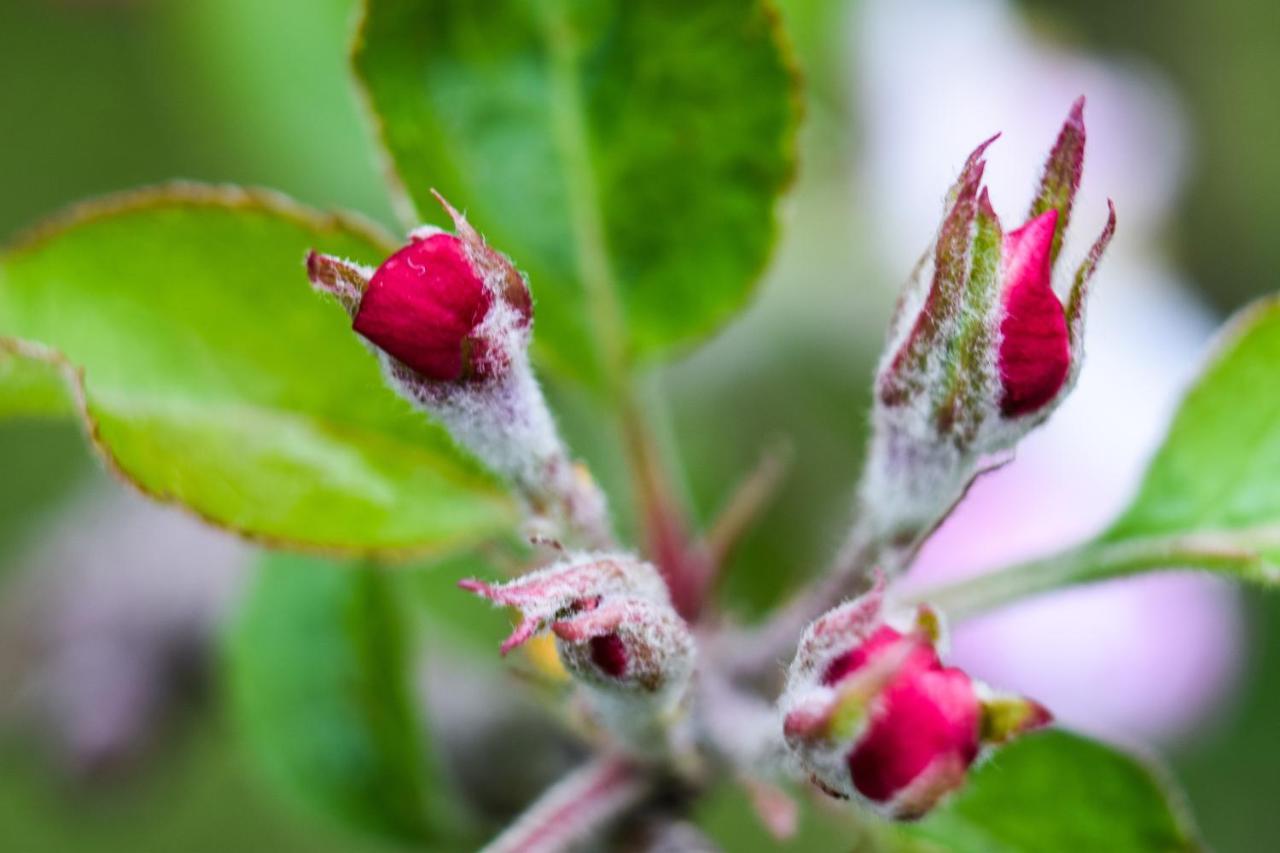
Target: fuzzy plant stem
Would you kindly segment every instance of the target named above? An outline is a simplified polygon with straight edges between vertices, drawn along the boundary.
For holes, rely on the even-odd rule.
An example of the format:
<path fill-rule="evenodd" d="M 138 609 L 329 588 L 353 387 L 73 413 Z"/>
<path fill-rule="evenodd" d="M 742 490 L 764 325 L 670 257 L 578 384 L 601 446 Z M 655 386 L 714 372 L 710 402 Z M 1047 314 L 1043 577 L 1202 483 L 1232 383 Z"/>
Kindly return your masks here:
<path fill-rule="evenodd" d="M 661 573 L 670 593 L 673 606 L 682 617 L 691 622 L 696 620 L 703 606 L 712 575 L 708 553 L 691 535 L 684 508 L 675 498 L 658 444 L 638 405 L 631 397 L 622 419 L 624 438 L 635 482 L 636 494 L 642 517 L 648 553 Z"/>
<path fill-rule="evenodd" d="M 641 802 L 650 790 L 645 776 L 623 758 L 616 756 L 603 756 L 595 759 L 560 780 L 540 796 L 515 822 L 483 849 L 480 853 L 556 853 L 593 836 Z"/>
<path fill-rule="evenodd" d="M 424 381 L 411 370 L 384 353 L 379 353 L 391 385 L 443 424 L 451 435 L 508 481 L 525 504 L 533 523 L 547 525 L 547 529 L 535 532 L 580 547 L 606 550 L 617 545 L 610 525 L 605 498 L 584 467 L 574 464 L 559 434 L 541 390 L 526 359 L 522 356 L 500 380 L 468 388 L 463 392 Z"/>

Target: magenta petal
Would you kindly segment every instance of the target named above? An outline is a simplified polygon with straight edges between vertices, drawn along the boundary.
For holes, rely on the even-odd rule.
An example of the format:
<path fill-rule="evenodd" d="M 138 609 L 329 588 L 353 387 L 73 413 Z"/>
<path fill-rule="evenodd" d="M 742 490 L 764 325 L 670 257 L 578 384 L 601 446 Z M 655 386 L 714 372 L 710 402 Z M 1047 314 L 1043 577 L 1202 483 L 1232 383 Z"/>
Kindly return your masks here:
<path fill-rule="evenodd" d="M 1058 214 L 1056 209 L 1050 209 L 1020 228 L 1005 236 L 1003 249 L 1004 305 L 998 363 L 1003 390 L 1001 409 L 1006 417 L 1016 417 L 1034 412 L 1054 399 L 1066 379 L 1070 365 L 1069 336 L 1063 307 L 1051 287 L 1051 251 Z"/>
<path fill-rule="evenodd" d="M 833 686 L 866 666 L 873 658 L 890 649 L 903 639 L 903 635 L 892 627 L 885 625 L 876 630 L 865 642 L 838 657 L 829 664 L 823 675 L 822 684 Z M 939 665 L 935 650 L 926 643 L 916 643 L 899 673 L 898 679 Z"/>
<path fill-rule="evenodd" d="M 356 331 L 381 349 L 424 376 L 441 381 L 463 379 L 471 359 L 467 349 L 474 344 L 470 336 L 488 312 L 493 299 L 473 267 L 459 238 L 440 232 L 410 244 L 389 257 L 375 273 L 364 294 L 353 324 Z"/>
<path fill-rule="evenodd" d="M 858 791 L 874 802 L 887 802 L 935 764 L 946 761 L 966 768 L 978 755 L 980 708 L 971 680 L 962 671 L 952 668 L 938 668 L 900 677 L 881 697 L 881 707 L 848 759 L 852 780 Z"/>

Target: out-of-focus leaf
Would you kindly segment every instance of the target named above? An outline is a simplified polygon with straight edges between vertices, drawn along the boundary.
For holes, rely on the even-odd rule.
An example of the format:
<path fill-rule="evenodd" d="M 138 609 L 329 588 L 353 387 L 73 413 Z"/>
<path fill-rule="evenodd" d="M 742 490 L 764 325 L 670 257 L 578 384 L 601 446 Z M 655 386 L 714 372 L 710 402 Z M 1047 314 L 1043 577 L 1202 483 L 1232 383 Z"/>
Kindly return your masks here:
<path fill-rule="evenodd" d="M 538 349 L 555 368 L 580 377 L 597 372 L 592 336 L 637 356 L 658 354 L 706 335 L 740 309 L 765 263 L 777 231 L 776 202 L 793 172 L 797 107 L 796 85 L 772 10 L 765 0 L 496 0 L 484 3 L 456 3 L 443 0 L 368 0 L 355 54 L 356 69 L 367 91 L 383 141 L 416 217 L 440 217 L 428 191 L 437 187 L 530 276 L 538 303 Z M 616 328 L 609 304 L 620 309 L 626 332 Z"/>
<path fill-rule="evenodd" d="M 1118 853 L 1170 853 L 1202 849 L 1179 800 L 1152 769 L 1128 756 L 1093 741 L 1061 731 L 1048 731 L 1027 736 L 996 752 L 972 777 L 964 789 L 920 823 L 899 829 L 909 848 L 918 841 L 924 849 L 960 853 L 1076 853 L 1090 849 Z"/>
<path fill-rule="evenodd" d="M 1119 853 L 1171 853 L 1198 850 L 1201 846 L 1176 794 L 1170 792 L 1156 773 L 1142 763 L 1101 744 L 1065 732 L 1053 730 L 1029 735 L 996 752 L 990 759 L 973 771 L 967 785 L 918 824 L 892 824 L 850 803 L 819 802 L 806 794 L 796 799 L 802 806 L 798 835 L 783 842 L 771 840 L 756 820 L 746 817 L 750 808 L 742 792 L 726 787 L 703 803 L 698 822 L 727 851 L 762 851 L 854 850 L 875 853 L 1070 853 L 1098 850 Z"/>
<path fill-rule="evenodd" d="M 307 210 L 274 194 L 184 185 L 128 195 L 82 207 L 0 254 L 0 337 L 17 339 L 0 359 L 0 412 L 48 411 L 59 407 L 49 382 L 54 371 L 69 379 L 94 443 L 114 468 L 152 496 L 186 505 L 212 522 L 270 544 L 359 553 L 439 549 L 474 542 L 510 528 L 514 513 L 498 484 L 458 453 L 445 434 L 386 390 L 375 362 L 347 327 L 343 313 L 310 292 L 301 262 L 308 247 L 376 264 L 388 247 L 364 226 Z M 17 363 L 14 352 L 45 360 L 46 366 Z"/>
<path fill-rule="evenodd" d="M 397 839 L 421 841 L 437 840 L 449 830 L 442 808 L 442 779 L 432 778 L 433 765 L 422 737 L 413 704 L 406 622 L 386 571 L 368 565 L 343 565 L 312 558 L 278 555 L 264 561 L 229 637 L 227 661 L 233 708 L 242 734 L 272 781 L 295 801 L 364 830 Z"/>
<path fill-rule="evenodd" d="M 19 342 L 0 338 L 0 417 L 17 416 L 64 416 L 74 413 L 74 399 L 68 387 L 67 376 L 57 363 L 39 356 L 29 357 L 31 351 Z"/>
<path fill-rule="evenodd" d="M 425 629 L 433 640 L 437 638 L 494 662 L 498 661 L 497 649 L 502 640 L 512 629 L 513 614 L 494 607 L 459 588 L 458 581 L 468 578 L 502 580 L 504 573 L 482 554 L 473 551 L 450 556 L 426 566 L 405 567 L 402 571 L 419 611 L 427 623 Z"/>
<path fill-rule="evenodd" d="M 1273 586 L 1280 583 L 1280 381 L 1280 298 L 1272 298 L 1247 309 L 1226 328 L 1209 363 L 1186 395 L 1161 448 L 1150 464 L 1136 498 L 1118 520 L 1097 540 L 1053 556 L 1004 569 L 920 594 L 957 615 L 969 615 L 1031 595 L 1065 586 L 1166 569 L 1196 569 Z"/>
<path fill-rule="evenodd" d="M 1210 363 L 1184 399 L 1161 449 L 1150 464 L 1136 500 L 1102 539 L 1108 542 L 1194 534 L 1221 542 L 1222 549 L 1240 552 L 1240 572 L 1254 579 L 1276 580 L 1280 575 L 1280 298 L 1270 298 L 1246 310 L 1227 328 Z"/>
<path fill-rule="evenodd" d="M 348 53 L 356 0 L 185 0 L 155 5 L 152 14 L 165 27 L 156 37 L 165 39 L 164 58 L 172 64 L 161 71 L 179 79 L 168 84 L 194 107 L 180 116 L 184 130 L 210 148 L 211 160 L 198 174 L 212 174 L 239 182 L 264 183 L 315 202 L 360 211 L 387 223 L 395 220 L 375 152 L 376 144 L 367 132 L 358 94 L 350 84 Z"/>

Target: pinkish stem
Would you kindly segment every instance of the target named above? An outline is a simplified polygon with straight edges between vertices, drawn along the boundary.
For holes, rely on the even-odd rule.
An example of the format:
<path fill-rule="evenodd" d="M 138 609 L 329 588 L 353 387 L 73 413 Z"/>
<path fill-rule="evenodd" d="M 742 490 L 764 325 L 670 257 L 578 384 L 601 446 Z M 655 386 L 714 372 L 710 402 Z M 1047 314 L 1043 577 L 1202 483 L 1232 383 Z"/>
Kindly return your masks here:
<path fill-rule="evenodd" d="M 557 782 L 545 792 L 508 828 L 483 849 L 480 853 L 558 853 L 567 849 L 573 844 L 590 837 L 638 804 L 648 793 L 649 785 L 643 774 L 620 756 L 604 756 L 595 759 Z"/>

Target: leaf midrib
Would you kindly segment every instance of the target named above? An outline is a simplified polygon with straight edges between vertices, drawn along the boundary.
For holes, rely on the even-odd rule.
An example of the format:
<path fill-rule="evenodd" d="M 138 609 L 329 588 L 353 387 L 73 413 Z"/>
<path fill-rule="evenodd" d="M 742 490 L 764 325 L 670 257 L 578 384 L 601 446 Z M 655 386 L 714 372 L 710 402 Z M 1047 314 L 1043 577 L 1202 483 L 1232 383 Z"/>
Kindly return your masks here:
<path fill-rule="evenodd" d="M 563 0 L 543 0 L 538 3 L 540 33 L 545 43 L 550 61 L 550 95 L 555 144 L 560 157 L 574 238 L 575 261 L 587 301 L 594 346 L 604 368 L 606 379 L 616 391 L 627 382 L 627 337 L 616 279 L 607 242 L 605 222 L 593 166 L 594 160 L 576 68 L 580 52 Z"/>

